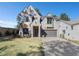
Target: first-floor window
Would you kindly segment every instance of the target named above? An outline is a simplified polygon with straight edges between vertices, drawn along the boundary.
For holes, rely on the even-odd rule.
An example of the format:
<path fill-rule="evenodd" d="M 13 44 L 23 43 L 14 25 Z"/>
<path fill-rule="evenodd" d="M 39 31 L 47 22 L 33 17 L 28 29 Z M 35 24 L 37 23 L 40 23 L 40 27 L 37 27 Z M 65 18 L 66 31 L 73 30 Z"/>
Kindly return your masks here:
<path fill-rule="evenodd" d="M 65 30 L 63 30 L 63 34 L 65 34 Z"/>
<path fill-rule="evenodd" d="M 68 37 L 70 34 L 71 33 L 68 33 Z"/>
<path fill-rule="evenodd" d="M 34 16 L 32 16 L 32 23 L 35 19 Z"/>
<path fill-rule="evenodd" d="M 23 28 L 23 32 L 24 34 L 28 34 L 29 32 L 28 33 L 28 28 Z"/>

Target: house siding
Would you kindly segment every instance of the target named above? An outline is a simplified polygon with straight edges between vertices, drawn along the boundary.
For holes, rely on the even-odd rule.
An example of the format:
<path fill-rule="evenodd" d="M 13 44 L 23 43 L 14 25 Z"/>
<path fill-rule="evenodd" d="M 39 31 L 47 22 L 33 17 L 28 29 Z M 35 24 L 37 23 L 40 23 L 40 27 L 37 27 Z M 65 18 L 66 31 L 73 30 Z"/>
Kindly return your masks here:
<path fill-rule="evenodd" d="M 60 35 L 64 36 L 64 38 L 69 39 L 71 39 L 71 26 L 63 22 L 60 22 L 58 27 L 57 32 L 58 37 L 60 37 Z M 65 33 L 62 32 L 65 31 Z"/>
<path fill-rule="evenodd" d="M 71 26 L 72 25 L 68 24 L 69 23 L 71 22 L 69 20 L 68 22 L 68 23 L 63 22 L 64 21 L 57 21 L 56 18 L 52 17 L 54 16 L 50 14 L 47 14 L 47 16 L 40 16 L 38 12 L 31 6 L 29 6 L 29 7 L 24 9 L 23 11 L 27 11 L 28 14 L 27 14 L 29 18 L 29 22 L 26 22 L 27 25 L 28 23 L 28 28 L 32 38 L 34 33 L 33 32 L 33 28 L 34 26 L 38 26 L 39 30 L 38 28 L 39 32 L 38 34 L 39 38 L 42 32 L 43 29 L 44 31 L 47 35 L 46 37 L 61 37 L 61 36 L 66 39 L 79 39 L 79 32 L 78 34 L 79 30 L 79 24 L 77 24 L 73 26 L 73 31 Z M 33 9 L 33 13 L 36 15 L 32 15 L 35 17 L 34 21 L 32 21 L 32 17 L 28 15 L 31 14 L 30 9 L 30 7 L 32 11 Z M 19 29 L 19 35 L 21 35 L 21 33 L 23 37 L 23 29 L 21 26 Z M 47 17 L 49 18 L 49 16 L 52 20 L 52 24 L 50 21 L 51 24 L 48 24 L 47 21 L 48 20 Z M 41 17 L 44 17 L 41 22 L 40 21 Z M 22 19 L 20 20 L 23 20 L 23 16 Z M 21 12 L 21 14 L 22 14 L 22 13 Z M 41 31 L 41 29 L 42 29 L 42 30 Z M 49 30 L 48 31 L 48 29 L 49 29 Z"/>
<path fill-rule="evenodd" d="M 72 37 L 72 41 L 74 39 L 75 40 L 79 40 L 79 24 L 75 25 L 74 24 L 73 29 L 71 35 Z"/>

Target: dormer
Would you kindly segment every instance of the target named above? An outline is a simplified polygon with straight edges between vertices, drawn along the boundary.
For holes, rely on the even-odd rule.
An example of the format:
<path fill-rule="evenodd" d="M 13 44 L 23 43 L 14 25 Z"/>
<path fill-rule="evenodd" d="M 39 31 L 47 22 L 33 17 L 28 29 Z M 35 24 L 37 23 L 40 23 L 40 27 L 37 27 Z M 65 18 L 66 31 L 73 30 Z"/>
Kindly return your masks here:
<path fill-rule="evenodd" d="M 48 12 L 47 17 L 53 17 L 53 16 L 50 12 L 49 14 Z"/>
<path fill-rule="evenodd" d="M 46 17 L 47 17 L 47 24 L 52 24 L 53 20 L 54 22 L 52 14 L 48 13 Z"/>

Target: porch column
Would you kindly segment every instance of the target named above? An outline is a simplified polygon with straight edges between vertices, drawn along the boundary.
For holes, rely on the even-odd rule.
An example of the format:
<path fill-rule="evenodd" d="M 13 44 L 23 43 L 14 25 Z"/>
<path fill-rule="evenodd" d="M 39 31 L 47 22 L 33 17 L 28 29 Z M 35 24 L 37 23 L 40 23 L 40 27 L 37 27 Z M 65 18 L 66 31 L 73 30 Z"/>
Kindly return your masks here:
<path fill-rule="evenodd" d="M 38 35 L 40 38 L 40 25 L 39 28 L 39 30 L 38 33 L 39 31 Z"/>
<path fill-rule="evenodd" d="M 33 26 L 31 26 L 31 37 L 33 37 Z"/>
<path fill-rule="evenodd" d="M 22 38 L 23 36 L 23 29 L 21 27 L 19 30 L 19 34 Z"/>

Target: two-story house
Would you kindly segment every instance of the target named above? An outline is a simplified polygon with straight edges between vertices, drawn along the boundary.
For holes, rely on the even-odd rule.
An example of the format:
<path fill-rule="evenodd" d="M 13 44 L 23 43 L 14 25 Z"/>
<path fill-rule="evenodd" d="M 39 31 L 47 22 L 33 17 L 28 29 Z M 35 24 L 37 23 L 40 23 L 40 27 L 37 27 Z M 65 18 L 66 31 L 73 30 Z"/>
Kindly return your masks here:
<path fill-rule="evenodd" d="M 57 31 L 57 36 L 63 38 L 67 39 L 78 40 L 79 38 L 79 20 L 74 20 L 76 21 L 59 21 L 59 25 Z"/>
<path fill-rule="evenodd" d="M 47 16 L 44 16 L 40 15 L 40 14 L 35 8 L 34 9 L 31 5 L 27 7 L 23 10 L 21 10 L 23 11 L 19 13 L 17 17 L 17 20 L 19 20 L 19 25 L 20 23 L 19 28 L 19 34 L 20 36 L 24 36 L 26 34 L 30 35 L 32 37 L 36 37 L 47 36 L 48 37 L 57 36 L 56 24 L 56 20 L 54 16 L 53 18 L 53 15 L 49 13 L 48 12 Z"/>
<path fill-rule="evenodd" d="M 17 19 L 19 21 L 19 25 L 18 29 L 19 31 L 19 35 L 23 37 L 23 36 L 27 35 L 33 37 L 44 37 L 42 36 L 47 37 L 59 37 L 69 39 L 79 39 L 79 32 L 78 34 L 79 30 L 79 21 L 59 21 L 58 22 L 59 18 L 55 17 L 51 14 L 49 12 L 46 16 L 42 16 L 38 10 L 34 8 L 30 5 L 30 6 L 27 7 L 18 14 Z"/>

